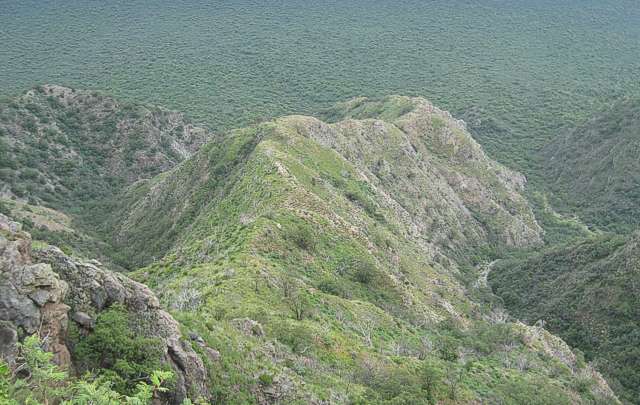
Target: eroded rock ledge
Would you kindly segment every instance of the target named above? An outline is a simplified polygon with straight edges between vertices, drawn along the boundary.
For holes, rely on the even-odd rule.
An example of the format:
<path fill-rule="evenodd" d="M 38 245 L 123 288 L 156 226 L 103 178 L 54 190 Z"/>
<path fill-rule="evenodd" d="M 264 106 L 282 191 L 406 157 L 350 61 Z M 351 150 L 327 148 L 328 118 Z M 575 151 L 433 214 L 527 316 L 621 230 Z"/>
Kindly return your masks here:
<path fill-rule="evenodd" d="M 98 313 L 114 304 L 121 304 L 133 319 L 139 320 L 144 329 L 136 332 L 149 337 L 159 338 L 164 344 L 164 362 L 171 366 L 176 377 L 175 389 L 162 402 L 179 403 L 188 396 L 193 398 L 208 397 L 207 372 L 202 360 L 193 349 L 190 342 L 181 335 L 178 322 L 168 313 L 161 309 L 157 298 L 149 288 L 121 274 L 105 270 L 98 261 L 83 262 L 68 256 L 54 246 L 32 251 L 32 243 L 30 235 L 22 230 L 21 225 L 0 214 L 0 356 L 11 365 L 16 359 L 16 343 L 24 336 L 37 333 L 44 338 L 46 349 L 54 353 L 57 364 L 73 370 L 73 365 L 67 341 L 69 321 L 76 322 L 90 334 Z"/>

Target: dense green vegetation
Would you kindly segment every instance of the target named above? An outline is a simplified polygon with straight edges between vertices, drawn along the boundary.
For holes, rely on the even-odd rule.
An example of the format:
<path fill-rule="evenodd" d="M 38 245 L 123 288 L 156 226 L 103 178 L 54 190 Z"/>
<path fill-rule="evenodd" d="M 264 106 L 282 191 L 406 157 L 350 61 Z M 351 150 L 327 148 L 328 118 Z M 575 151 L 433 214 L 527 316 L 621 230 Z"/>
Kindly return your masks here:
<path fill-rule="evenodd" d="M 138 105 L 117 103 L 114 99 L 96 93 L 53 86 L 38 86 L 21 96 L 0 105 L 0 171 L 2 185 L 15 196 L 93 218 L 101 212 L 100 201 L 111 197 L 138 179 L 152 177 L 180 162 L 203 143 L 207 136 L 206 132 L 192 128 L 182 115 L 158 108 L 148 108 Z"/>
<path fill-rule="evenodd" d="M 18 345 L 20 353 L 19 363 L 15 368 L 18 372 L 14 374 L 0 358 L 0 402 L 4 405 L 39 404 L 58 403 L 62 405 L 113 404 L 142 405 L 150 404 L 157 395 L 168 390 L 164 385 L 166 380 L 171 377 L 171 372 L 161 371 L 155 371 L 150 374 L 147 380 L 139 380 L 132 395 L 128 396 L 120 394 L 112 389 L 112 382 L 107 379 L 95 379 L 88 375 L 81 378 L 73 378 L 65 371 L 56 366 L 53 362 L 53 354 L 43 350 L 41 341 L 36 334 L 25 338 L 24 342 Z M 191 401 L 185 401 L 185 405 L 191 405 Z"/>
<path fill-rule="evenodd" d="M 60 246 L 66 253 L 98 258 L 151 286 L 189 334 L 207 343 L 196 347 L 208 367 L 214 402 L 447 404 L 477 402 L 516 404 L 615 403 L 585 360 L 603 372 L 622 400 L 637 404 L 639 381 L 638 244 L 640 172 L 640 9 L 634 0 L 449 0 L 257 1 L 153 0 L 144 2 L 71 0 L 60 4 L 27 0 L 2 3 L 0 56 L 0 211 L 20 221 L 35 239 Z M 92 334 L 70 327 L 69 344 L 80 379 L 54 367 L 34 337 L 19 346 L 29 375 L 13 375 L 0 363 L 0 400 L 80 403 L 92 395 L 113 403 L 145 403 L 172 385 L 155 344 L 116 306 L 100 314 Z M 465 120 L 466 127 L 440 111 L 433 114 L 415 99 L 388 94 L 423 96 Z M 541 327 L 519 324 L 504 313 L 503 304 L 519 319 L 548 328 L 585 353 L 583 358 Z M 150 105 L 160 104 L 185 112 L 221 135 L 214 137 L 178 114 Z M 93 89 L 120 97 L 124 103 L 98 93 L 46 86 L 44 82 Z M 498 161 L 527 175 L 528 180 L 488 159 L 466 130 Z M 302 116 L 273 119 L 290 113 L 313 113 L 325 122 Z M 482 278 L 491 270 L 488 281 L 500 298 L 494 296 Z"/>
<path fill-rule="evenodd" d="M 562 337 L 571 345 L 583 351 L 588 361 L 593 361 L 619 393 L 621 398 L 631 403 L 638 403 L 640 383 L 640 335 L 640 310 L 637 304 L 640 293 L 640 237 L 636 234 L 629 237 L 606 235 L 597 236 L 572 244 L 550 248 L 540 253 L 499 262 L 489 276 L 489 280 L 495 292 L 502 297 L 507 308 L 517 317 L 529 323 L 544 319 L 547 328 Z"/>
<path fill-rule="evenodd" d="M 141 337 L 142 332 L 140 326 L 133 323 L 126 311 L 118 306 L 114 306 L 99 314 L 97 318 L 95 328 L 90 334 L 83 336 L 76 325 L 72 325 L 70 344 L 73 350 L 74 363 L 78 372 L 83 373 L 89 371 L 109 381 L 114 390 L 122 394 L 132 395 L 137 389 L 137 382 L 149 380 L 154 371 L 162 369 L 161 361 L 163 354 L 159 339 Z"/>
<path fill-rule="evenodd" d="M 582 125 L 563 136 L 559 137 L 545 149 L 549 183 L 554 192 L 554 205 L 562 208 L 564 212 L 576 212 L 590 225 L 602 229 L 621 232 L 633 231 L 640 226 L 640 130 L 640 99 L 624 99 L 604 111 L 597 114 Z"/>
<path fill-rule="evenodd" d="M 37 205 L 45 205 L 70 214 L 73 223 L 63 228 L 49 229 L 45 226 L 32 226 L 33 213 L 20 215 L 26 227 L 36 237 L 66 249 L 71 247 L 91 257 L 108 257 L 114 255 L 108 245 L 95 236 L 105 234 L 99 229 L 109 214 L 107 208 L 115 197 L 129 185 L 142 178 L 150 178 L 176 165 L 200 147 L 211 136 L 207 131 L 193 126 L 182 114 L 155 107 L 151 108 L 117 101 L 99 93 L 46 85 L 36 87 L 9 102 L 0 102 L 0 189 L 13 197 Z"/>
<path fill-rule="evenodd" d="M 513 222 L 523 223 L 518 244 L 536 243 L 535 231 L 527 235 L 528 207 L 511 182 L 518 177 L 480 154 L 476 144 L 442 112 L 427 113 L 429 107 L 419 100 L 391 98 L 380 101 L 363 100 L 342 111 L 348 116 L 387 117 L 388 122 L 370 120 L 341 122 L 329 126 L 309 117 L 289 117 L 230 132 L 222 144 L 209 145 L 174 170 L 130 189 L 122 202 L 127 214 L 118 231 L 129 257 L 164 256 L 134 273 L 136 278 L 153 288 L 184 326 L 220 352 L 220 359 L 210 366 L 217 403 L 252 403 L 261 400 L 303 404 L 321 400 L 345 403 L 407 404 L 462 403 L 483 400 L 493 403 L 517 404 L 532 396 L 539 404 L 601 403 L 614 400 L 600 395 L 587 365 L 569 351 L 568 347 L 542 329 L 507 321 L 487 292 L 470 286 L 477 302 L 465 295 L 461 265 L 471 265 L 478 245 L 504 246 Z M 442 173 L 472 182 L 480 197 L 476 200 L 441 179 Z M 419 212 L 435 204 L 428 216 L 402 216 L 402 212 Z M 481 221 L 484 205 L 492 207 L 493 220 Z M 417 190 L 426 184 L 435 185 L 429 194 Z M 458 202 L 476 215 L 462 215 Z M 411 228 L 423 229 L 424 235 L 412 235 Z M 505 207 L 514 212 L 508 218 Z"/>
<path fill-rule="evenodd" d="M 524 178 L 489 159 L 457 120 L 421 99 L 396 96 L 378 99 L 356 99 L 324 112 L 333 125 L 305 116 L 286 117 L 226 133 L 201 148 L 195 155 L 163 174 L 135 182 L 120 194 L 114 189 L 105 190 L 98 226 L 90 229 L 113 247 L 105 253 L 122 265 L 136 270 L 135 277 L 152 287 L 188 333 L 208 347 L 219 351 L 214 360 L 201 352 L 209 371 L 209 387 L 216 403 L 282 402 L 301 403 L 324 400 L 359 403 L 462 403 L 482 400 L 517 404 L 532 395 L 541 404 L 600 403 L 615 401 L 580 357 L 576 357 L 565 344 L 541 328 L 510 321 L 488 290 L 475 282 L 483 262 L 508 249 L 539 245 L 542 233 L 522 192 Z M 92 372 L 94 388 L 108 380 L 108 391 L 120 396 L 137 395 L 136 380 L 149 380 L 161 365 L 153 340 L 144 338 L 143 325 L 133 325 L 124 312 L 115 307 L 99 314 L 94 332 L 87 334 L 72 327 L 68 340 L 77 370 Z M 21 219 L 36 238 L 73 243 L 65 234 L 83 236 L 72 227 L 92 209 L 76 209 L 72 198 L 58 206 L 73 218 L 35 204 L 44 198 L 35 188 L 25 194 L 33 204 L 6 199 L 2 209 Z M 31 149 L 14 139 L 44 139 L 42 120 L 35 120 L 34 128 L 12 119 L 4 126 L 12 130 L 10 156 L 15 159 Z M 60 179 L 45 168 L 56 159 L 45 159 L 32 176 L 53 184 Z M 72 177 L 67 186 L 70 191 L 87 182 L 102 181 L 102 176 Z M 26 104 L 8 107 L 14 117 L 31 116 Z M 73 149 L 85 153 L 85 141 Z M 39 98 L 37 89 L 25 98 Z M 125 142 L 131 134 L 119 133 Z"/>
<path fill-rule="evenodd" d="M 77 0 L 55 5 L 31 0 L 3 4 L 0 24 L 11 37 L 0 45 L 0 94 L 16 94 L 36 83 L 52 83 L 101 90 L 128 100 L 159 104 L 185 112 L 217 129 L 243 126 L 252 121 L 297 112 L 311 113 L 354 96 L 415 95 L 427 97 L 438 105 L 466 118 L 487 150 L 502 161 L 533 174 L 532 155 L 563 126 L 571 126 L 613 98 L 639 91 L 640 13 L 635 0 L 529 0 L 472 2 L 467 0 L 401 1 L 366 0 L 315 2 L 296 0 L 286 2 L 245 0 L 221 1 L 190 0 L 177 3 L 161 0 L 140 3 L 115 0 L 96 2 Z"/>

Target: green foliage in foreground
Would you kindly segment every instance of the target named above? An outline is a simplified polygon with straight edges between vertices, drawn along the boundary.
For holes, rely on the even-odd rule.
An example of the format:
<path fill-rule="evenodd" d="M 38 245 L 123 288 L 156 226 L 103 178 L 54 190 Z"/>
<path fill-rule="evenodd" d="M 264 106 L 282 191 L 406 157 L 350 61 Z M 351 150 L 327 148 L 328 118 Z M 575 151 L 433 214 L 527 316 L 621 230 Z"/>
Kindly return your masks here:
<path fill-rule="evenodd" d="M 4 405 L 34 405 L 58 403 L 62 405 L 114 405 L 118 404 L 137 405 L 143 405 L 150 404 L 152 400 L 157 394 L 167 391 L 164 382 L 172 377 L 172 373 L 165 371 L 154 371 L 149 377 L 148 381 L 138 381 L 131 395 L 123 395 L 112 389 L 112 382 L 107 379 L 95 379 L 87 377 L 79 378 L 72 378 L 52 362 L 53 354 L 45 351 L 41 347 L 42 343 L 37 335 L 31 335 L 18 345 L 20 357 L 14 370 L 10 370 L 6 363 L 0 362 L 0 402 Z"/>
<path fill-rule="evenodd" d="M 150 379 L 154 371 L 162 369 L 161 361 L 163 353 L 160 339 L 142 337 L 137 335 L 127 311 L 117 304 L 105 311 L 101 312 L 97 318 L 95 328 L 91 333 L 85 336 L 79 333 L 75 324 L 71 325 L 73 333 L 72 342 L 74 363 L 80 372 L 90 371 L 94 374 L 110 381 L 114 390 L 120 393 L 130 395 L 137 391 L 137 381 Z"/>

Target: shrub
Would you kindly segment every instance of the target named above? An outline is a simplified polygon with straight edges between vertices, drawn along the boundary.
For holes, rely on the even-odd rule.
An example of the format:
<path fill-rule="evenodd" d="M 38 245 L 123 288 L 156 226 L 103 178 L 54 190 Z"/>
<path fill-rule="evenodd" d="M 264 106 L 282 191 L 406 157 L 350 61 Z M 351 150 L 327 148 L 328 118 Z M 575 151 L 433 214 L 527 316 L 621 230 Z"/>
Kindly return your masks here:
<path fill-rule="evenodd" d="M 36 170 L 31 168 L 26 168 L 20 172 L 20 176 L 22 179 L 29 180 L 33 180 L 38 178 L 39 174 L 40 173 Z"/>
<path fill-rule="evenodd" d="M 36 133 L 37 131 L 37 126 L 35 120 L 31 117 L 27 117 L 22 124 L 23 128 L 27 131 L 31 133 Z"/>
<path fill-rule="evenodd" d="M 297 224 L 289 230 L 286 236 L 286 239 L 294 243 L 298 248 L 308 251 L 312 251 L 316 243 L 312 228 L 306 224 Z"/>
<path fill-rule="evenodd" d="M 304 292 L 296 292 L 290 297 L 288 302 L 289 306 L 293 313 L 295 319 L 299 321 L 304 319 L 309 314 L 311 307 L 311 303 L 308 294 Z"/>
<path fill-rule="evenodd" d="M 11 214 L 11 209 L 2 201 L 0 201 L 0 213 L 5 215 L 10 216 Z"/>
<path fill-rule="evenodd" d="M 334 279 L 327 277 L 320 281 L 318 285 L 318 289 L 323 292 L 329 294 L 337 296 L 348 299 L 352 297 L 351 291 L 342 283 Z"/>
<path fill-rule="evenodd" d="M 145 405 L 151 403 L 156 393 L 167 392 L 167 388 L 163 386 L 164 382 L 172 377 L 172 373 L 167 371 L 153 371 L 149 378 L 151 385 L 144 382 L 138 382 L 133 396 L 124 396 L 112 390 L 110 381 L 89 380 L 85 378 L 74 380 L 52 362 L 53 354 L 42 350 L 42 343 L 37 335 L 32 335 L 25 338 L 23 343 L 18 344 L 19 354 L 18 362 L 13 373 L 18 377 L 13 377 L 9 366 L 0 360 L 0 404 L 4 405 L 61 403 L 65 405 L 115 404 Z"/>
<path fill-rule="evenodd" d="M 364 260 L 355 260 L 352 266 L 352 276 L 354 280 L 360 283 L 367 285 L 371 283 L 375 279 L 376 273 L 376 269 L 374 264 L 368 261 Z"/>
<path fill-rule="evenodd" d="M 268 386 L 272 385 L 274 380 L 272 375 L 268 373 L 264 373 L 259 376 L 259 380 L 260 384 L 264 386 Z"/>
<path fill-rule="evenodd" d="M 161 359 L 163 355 L 161 341 L 156 338 L 150 338 L 137 335 L 132 329 L 132 321 L 124 308 L 119 305 L 115 305 L 100 314 L 97 319 L 94 331 L 86 337 L 79 337 L 78 341 L 73 350 L 73 356 L 85 371 L 91 370 L 113 382 L 113 389 L 122 394 L 133 394 L 136 389 L 135 381 L 149 380 L 154 370 L 162 369 Z"/>

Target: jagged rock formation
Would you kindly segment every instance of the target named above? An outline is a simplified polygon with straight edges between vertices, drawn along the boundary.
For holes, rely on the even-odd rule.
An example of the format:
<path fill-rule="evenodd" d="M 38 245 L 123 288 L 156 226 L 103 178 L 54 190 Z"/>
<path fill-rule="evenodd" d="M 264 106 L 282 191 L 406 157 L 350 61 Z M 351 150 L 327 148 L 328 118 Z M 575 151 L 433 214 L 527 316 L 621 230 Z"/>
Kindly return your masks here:
<path fill-rule="evenodd" d="M 92 322 L 101 311 L 114 304 L 121 304 L 136 321 L 141 335 L 158 337 L 164 345 L 164 361 L 170 365 L 176 377 L 175 388 L 165 400 L 172 403 L 179 403 L 190 394 L 196 397 L 208 397 L 207 374 L 202 361 L 192 348 L 189 342 L 181 336 L 178 323 L 166 312 L 162 310 L 156 297 L 146 286 L 131 280 L 125 276 L 102 269 L 100 263 L 78 261 L 66 255 L 56 247 L 48 247 L 32 252 L 30 235 L 22 231 L 19 224 L 0 214 L 0 322 L 1 353 L 4 360 L 13 363 L 15 354 L 15 343 L 20 335 L 37 333 L 43 337 L 48 350 L 53 351 L 57 363 L 68 368 L 74 368 L 66 341 L 69 321 L 78 322 L 89 334 L 93 326 Z"/>

